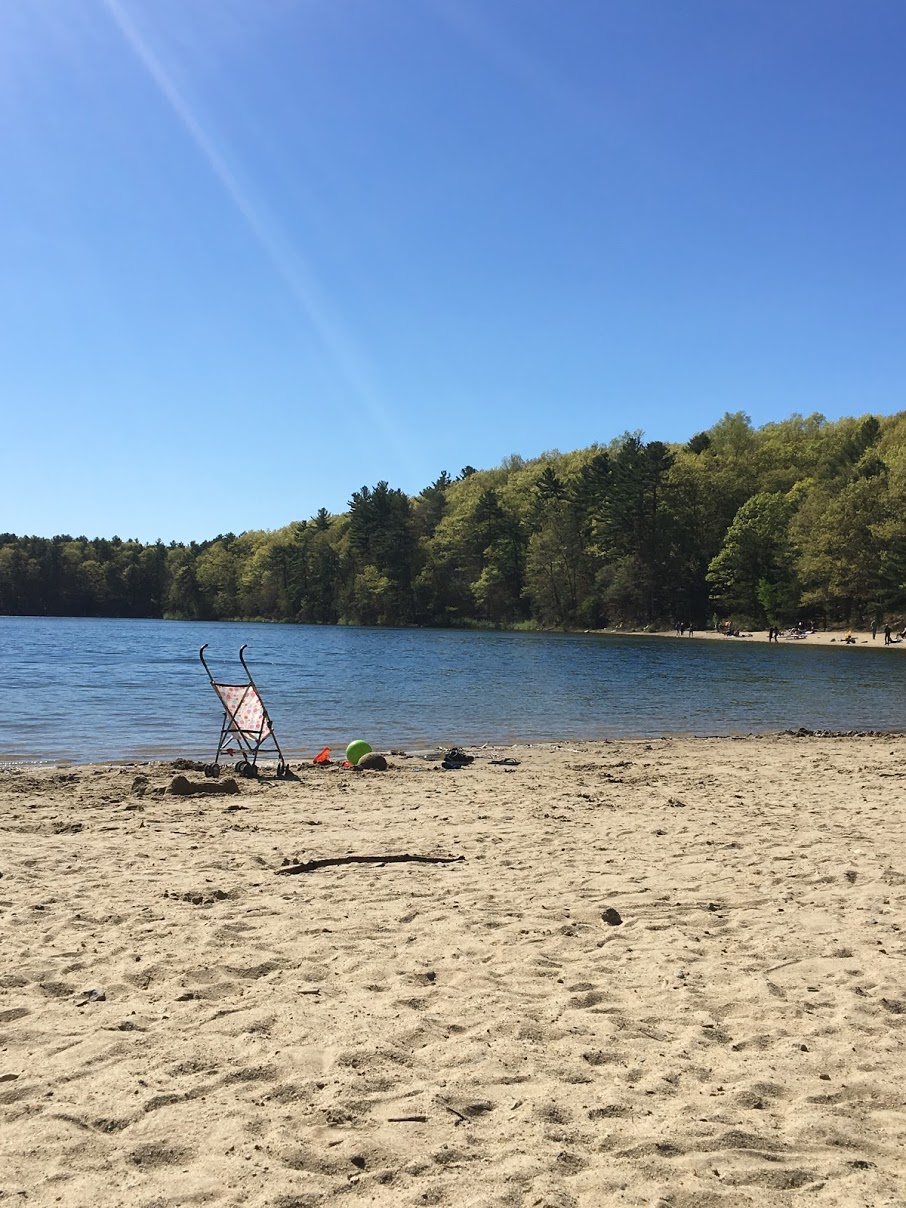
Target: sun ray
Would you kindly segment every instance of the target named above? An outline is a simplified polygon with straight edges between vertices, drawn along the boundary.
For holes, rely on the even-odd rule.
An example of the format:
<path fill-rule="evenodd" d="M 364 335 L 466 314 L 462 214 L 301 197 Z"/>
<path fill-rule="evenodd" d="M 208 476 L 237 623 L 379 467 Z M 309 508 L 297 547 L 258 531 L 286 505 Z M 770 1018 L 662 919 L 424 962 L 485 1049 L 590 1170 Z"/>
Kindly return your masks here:
<path fill-rule="evenodd" d="M 212 137 L 202 124 L 153 49 L 118 0 L 100 0 L 131 52 L 142 66 L 237 211 L 273 269 L 295 299 L 336 367 L 375 422 L 379 425 L 402 461 L 407 461 L 402 435 L 372 383 L 373 375 L 340 319 L 336 315 L 304 259 L 260 203 L 254 202 Z"/>

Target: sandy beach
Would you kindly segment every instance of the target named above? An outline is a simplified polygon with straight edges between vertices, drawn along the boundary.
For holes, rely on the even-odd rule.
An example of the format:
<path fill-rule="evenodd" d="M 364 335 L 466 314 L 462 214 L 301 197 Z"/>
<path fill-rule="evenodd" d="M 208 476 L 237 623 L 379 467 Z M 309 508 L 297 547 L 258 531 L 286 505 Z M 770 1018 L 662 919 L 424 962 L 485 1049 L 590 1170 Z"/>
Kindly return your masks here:
<path fill-rule="evenodd" d="M 870 630 L 865 631 L 855 630 L 818 630 L 796 638 L 782 632 L 776 644 L 804 647 L 839 645 L 843 650 L 866 646 L 888 651 L 906 650 L 906 640 L 895 640 L 885 647 L 883 629 L 879 630 L 873 640 Z M 694 630 L 692 640 L 713 640 L 731 644 L 743 642 L 769 642 L 768 630 L 746 630 L 729 638 L 724 632 L 710 630 Z M 659 630 L 649 636 L 667 637 L 687 642 L 691 637 L 688 633 L 681 635 L 672 630 Z M 844 639 L 849 631 L 854 641 L 848 644 Z M 645 631 L 632 631 L 632 636 L 643 636 Z M 623 632 L 609 630 L 600 632 L 614 633 Z"/>
<path fill-rule="evenodd" d="M 566 1208 L 616 1204 L 690 1208 L 787 1205 L 906 1205 L 906 793 L 906 737 L 777 737 L 605 742 L 472 751 L 474 763 L 457 771 L 397 756 L 386 773 L 304 767 L 297 782 L 241 781 L 235 796 L 172 796 L 173 764 L 0 770 L 2 953 L 0 974 L 0 1199 L 10 1204 L 307 1208 L 328 1203 Z M 350 856 L 450 857 L 449 862 L 333 862 Z M 276 872 L 301 860 L 317 866 L 288 876 Z"/>

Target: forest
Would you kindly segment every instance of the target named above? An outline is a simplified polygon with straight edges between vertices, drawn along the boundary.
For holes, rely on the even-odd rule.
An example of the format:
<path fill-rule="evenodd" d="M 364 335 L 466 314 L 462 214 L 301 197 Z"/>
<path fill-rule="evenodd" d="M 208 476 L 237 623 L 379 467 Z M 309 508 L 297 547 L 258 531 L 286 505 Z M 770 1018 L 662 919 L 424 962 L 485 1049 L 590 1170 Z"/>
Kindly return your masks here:
<path fill-rule="evenodd" d="M 0 534 L 0 614 L 262 620 L 389 626 L 487 626 L 541 628 L 660 627 L 682 621 L 701 627 L 729 618 L 744 626 L 784 625 L 806 619 L 820 625 L 859 624 L 906 615 L 906 413 L 829 421 L 819 414 L 754 427 L 746 414 L 736 411 L 682 445 L 645 440 L 638 431 L 574 452 L 549 451 L 529 460 L 513 454 L 495 469 L 464 468 L 454 477 L 444 470 L 414 498 L 383 481 L 353 491 L 346 513 L 331 516 L 326 510 L 273 531 L 249 531 L 186 544 L 62 535 L 49 538 Z"/>

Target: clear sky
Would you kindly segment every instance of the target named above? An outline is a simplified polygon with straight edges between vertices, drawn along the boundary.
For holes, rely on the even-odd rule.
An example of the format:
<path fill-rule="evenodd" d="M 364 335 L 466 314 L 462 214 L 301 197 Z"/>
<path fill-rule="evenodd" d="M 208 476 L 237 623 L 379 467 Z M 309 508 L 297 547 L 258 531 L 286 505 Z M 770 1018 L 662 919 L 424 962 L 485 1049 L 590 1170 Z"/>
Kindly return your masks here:
<path fill-rule="evenodd" d="M 906 4 L 898 0 L 6 0 L 0 6 L 0 531 L 191 540 L 345 510 L 351 491 L 384 478 L 414 495 L 444 470 L 497 465 L 507 454 L 582 447 L 640 427 L 651 439 L 684 440 L 731 410 L 746 410 L 757 424 L 819 409 L 829 417 L 906 407 Z"/>

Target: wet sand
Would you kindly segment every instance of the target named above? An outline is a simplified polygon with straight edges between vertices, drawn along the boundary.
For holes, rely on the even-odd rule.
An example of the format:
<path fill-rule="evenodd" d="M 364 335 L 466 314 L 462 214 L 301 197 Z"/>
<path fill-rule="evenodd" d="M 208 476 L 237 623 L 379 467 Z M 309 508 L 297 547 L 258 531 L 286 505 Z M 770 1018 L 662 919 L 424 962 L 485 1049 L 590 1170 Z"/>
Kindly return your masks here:
<path fill-rule="evenodd" d="M 0 1122 L 0 1189 L 10 1204 L 308 1207 L 318 1205 L 576 1206 L 904 1205 L 906 1126 L 906 737 L 773 738 L 598 742 L 473 751 L 475 763 L 458 771 L 395 756 L 387 773 L 304 768 L 298 782 L 240 781 L 236 796 L 171 796 L 172 764 L 0 771 Z M 292 876 L 275 875 L 288 862 L 403 855 L 462 857 L 448 863 L 329 863 Z"/>

